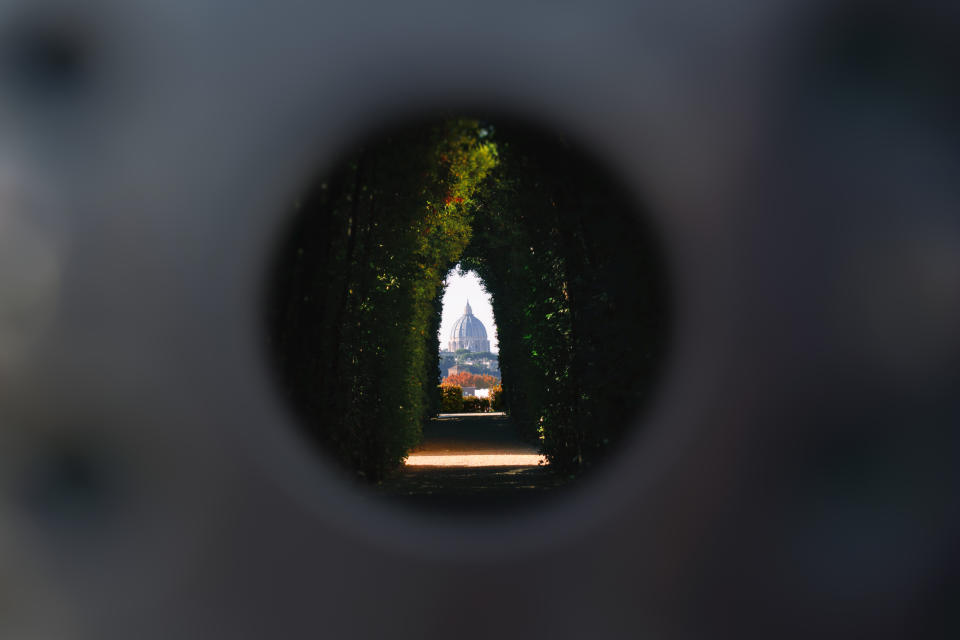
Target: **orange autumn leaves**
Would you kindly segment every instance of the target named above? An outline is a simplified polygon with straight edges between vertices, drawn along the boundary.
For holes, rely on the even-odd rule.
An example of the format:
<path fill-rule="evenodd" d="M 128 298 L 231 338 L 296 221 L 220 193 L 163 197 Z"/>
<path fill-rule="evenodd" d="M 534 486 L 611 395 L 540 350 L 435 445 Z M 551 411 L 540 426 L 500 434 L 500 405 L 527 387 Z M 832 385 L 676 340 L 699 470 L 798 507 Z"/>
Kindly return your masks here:
<path fill-rule="evenodd" d="M 463 387 L 490 388 L 498 385 L 500 381 L 495 376 L 484 374 L 476 374 L 468 372 L 459 372 L 459 373 L 447 376 L 442 382 L 443 385 L 451 385 Z"/>

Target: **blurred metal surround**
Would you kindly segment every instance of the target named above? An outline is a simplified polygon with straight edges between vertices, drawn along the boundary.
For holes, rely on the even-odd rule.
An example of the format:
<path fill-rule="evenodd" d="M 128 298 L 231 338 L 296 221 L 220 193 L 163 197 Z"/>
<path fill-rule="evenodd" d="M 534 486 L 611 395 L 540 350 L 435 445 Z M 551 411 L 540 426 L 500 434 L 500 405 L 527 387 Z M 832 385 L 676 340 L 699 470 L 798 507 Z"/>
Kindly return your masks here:
<path fill-rule="evenodd" d="M 959 394 L 960 246 L 955 10 L 947 6 L 801 2 L 407 2 L 333 3 L 174 0 L 73 3 L 27 0 L 0 4 L 0 638 L 738 637 L 916 637 L 957 630 Z M 614 466 L 561 506 L 514 520 L 459 524 L 421 520 L 368 503 L 300 442 L 266 363 L 260 308 L 269 259 L 299 190 L 352 140 L 397 119 L 439 108 L 494 109 L 568 132 L 607 162 L 651 206 L 668 252 L 678 320 L 670 365 L 658 403 Z"/>

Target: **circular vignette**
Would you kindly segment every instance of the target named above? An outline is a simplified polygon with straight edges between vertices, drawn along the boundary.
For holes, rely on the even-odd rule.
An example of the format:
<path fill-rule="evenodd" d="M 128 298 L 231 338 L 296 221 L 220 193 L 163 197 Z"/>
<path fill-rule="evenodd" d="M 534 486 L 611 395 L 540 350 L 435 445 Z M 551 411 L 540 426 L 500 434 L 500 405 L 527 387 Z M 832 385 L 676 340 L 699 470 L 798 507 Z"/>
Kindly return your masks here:
<path fill-rule="evenodd" d="M 657 290 L 662 334 L 646 405 L 626 414 L 623 422 L 627 432 L 622 439 L 622 449 L 607 459 L 598 471 L 556 500 L 537 505 L 524 513 L 490 514 L 471 519 L 455 520 L 427 517 L 401 505 L 381 502 L 334 472 L 337 464 L 334 456 L 311 444 L 302 429 L 303 416 L 296 406 L 296 399 L 284 398 L 284 377 L 277 369 L 277 355 L 268 344 L 260 358 L 271 371 L 276 401 L 290 423 L 283 430 L 292 431 L 300 451 L 294 484 L 302 499 L 317 504 L 316 482 L 320 479 L 328 505 L 338 512 L 338 518 L 324 512 L 324 519 L 333 521 L 382 544 L 387 540 L 408 549 L 422 547 L 423 533 L 430 532 L 431 553 L 441 547 L 452 555 L 467 545 L 476 552 L 478 544 L 489 554 L 499 554 L 511 549 L 518 550 L 544 544 L 542 531 L 551 530 L 551 539 L 557 542 L 607 519 L 636 489 L 614 491 L 616 482 L 628 471 L 626 461 L 645 448 L 652 415 L 664 384 L 671 355 L 675 309 L 670 293 L 668 258 L 663 237 L 651 212 L 643 207 L 637 180 L 624 180 L 625 172 L 614 172 L 595 150 L 575 137 L 557 137 L 560 143 L 617 189 L 628 205 L 627 217 L 645 230 L 658 274 Z M 416 119 L 395 120 L 371 129 L 375 133 L 352 138 L 368 145 L 371 140 L 390 138 L 391 133 L 422 126 L 448 114 L 438 111 Z M 481 119 L 505 130 L 532 132 L 533 137 L 550 138 L 549 127 L 528 125 L 529 118 L 503 117 L 502 111 Z M 341 154 L 331 154 L 318 164 L 328 170 L 307 179 L 325 190 L 330 184 L 324 181 L 334 163 L 330 158 L 343 158 L 350 150 L 340 149 Z M 298 222 L 292 212 L 283 221 L 285 231 L 277 236 L 287 244 Z M 276 299 L 274 275 L 266 281 L 266 306 Z M 276 272 L 280 250 L 275 249 L 270 266 L 271 273 Z M 271 331 L 271 319 L 266 317 L 263 326 L 265 331 Z M 598 493 L 610 494 L 607 500 L 597 500 Z M 645 470 L 654 471 L 659 465 L 647 464 Z M 303 202 L 295 195 L 290 201 Z"/>

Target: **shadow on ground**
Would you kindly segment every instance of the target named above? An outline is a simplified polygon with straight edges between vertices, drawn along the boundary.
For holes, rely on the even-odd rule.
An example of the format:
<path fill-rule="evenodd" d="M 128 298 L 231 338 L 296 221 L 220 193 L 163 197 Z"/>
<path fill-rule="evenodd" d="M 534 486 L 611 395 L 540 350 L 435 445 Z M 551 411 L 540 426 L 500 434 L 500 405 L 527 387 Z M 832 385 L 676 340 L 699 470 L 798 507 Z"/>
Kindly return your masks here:
<path fill-rule="evenodd" d="M 512 464 L 513 460 L 522 459 L 535 461 L 538 456 L 538 448 L 520 440 L 509 418 L 503 414 L 441 414 L 424 428 L 424 443 L 411 453 L 410 463 L 397 475 L 378 486 L 378 496 L 392 503 L 411 507 L 431 514 L 465 516 L 495 512 L 513 512 L 543 505 L 552 499 L 564 482 L 543 464 Z M 450 464 L 451 460 L 460 464 Z"/>

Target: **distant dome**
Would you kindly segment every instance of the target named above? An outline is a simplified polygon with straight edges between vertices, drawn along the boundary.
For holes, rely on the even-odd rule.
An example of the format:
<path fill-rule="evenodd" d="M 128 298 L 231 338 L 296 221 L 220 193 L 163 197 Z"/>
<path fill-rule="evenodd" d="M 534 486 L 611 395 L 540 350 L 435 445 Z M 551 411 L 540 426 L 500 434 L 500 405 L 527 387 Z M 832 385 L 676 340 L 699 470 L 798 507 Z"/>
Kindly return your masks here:
<path fill-rule="evenodd" d="M 473 315 L 468 301 L 464 313 L 454 324 L 450 333 L 448 345 L 450 351 L 457 351 L 461 349 L 466 349 L 472 352 L 490 352 L 490 346 L 486 330 L 482 322 Z"/>

